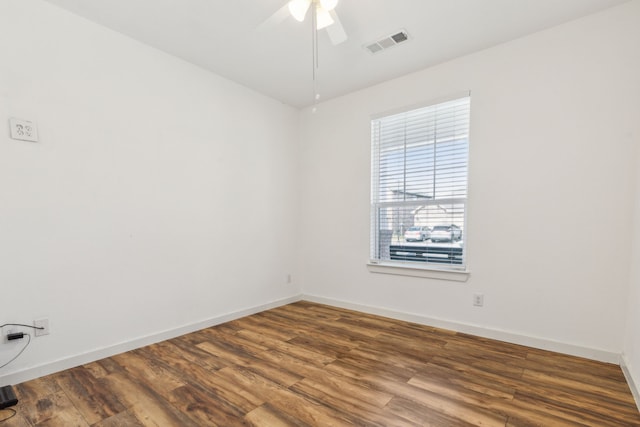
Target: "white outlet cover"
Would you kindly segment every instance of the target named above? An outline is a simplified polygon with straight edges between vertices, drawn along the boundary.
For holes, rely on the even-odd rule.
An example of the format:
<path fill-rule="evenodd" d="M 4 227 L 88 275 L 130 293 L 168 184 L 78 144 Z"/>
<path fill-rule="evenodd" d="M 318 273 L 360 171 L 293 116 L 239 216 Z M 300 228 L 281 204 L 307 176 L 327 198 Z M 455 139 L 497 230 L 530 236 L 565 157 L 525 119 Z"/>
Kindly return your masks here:
<path fill-rule="evenodd" d="M 484 304 L 484 295 L 482 294 L 474 294 L 473 303 L 474 306 L 482 307 Z"/>
<path fill-rule="evenodd" d="M 49 319 L 47 318 L 42 318 L 44 319 L 39 319 L 34 321 L 34 326 L 37 328 L 45 328 L 43 329 L 35 329 L 35 336 L 41 336 L 50 334 Z"/>
<path fill-rule="evenodd" d="M 35 122 L 27 120 L 15 118 L 10 118 L 9 121 L 12 139 L 28 141 L 33 142 L 38 142 L 38 137 L 37 126 Z"/>

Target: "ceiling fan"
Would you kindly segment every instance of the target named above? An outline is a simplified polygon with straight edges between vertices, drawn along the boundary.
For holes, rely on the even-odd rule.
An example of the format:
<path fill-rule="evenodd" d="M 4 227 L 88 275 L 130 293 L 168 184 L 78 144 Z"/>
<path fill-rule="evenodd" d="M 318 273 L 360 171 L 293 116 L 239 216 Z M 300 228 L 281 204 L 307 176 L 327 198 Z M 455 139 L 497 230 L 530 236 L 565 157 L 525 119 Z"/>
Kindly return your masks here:
<path fill-rule="evenodd" d="M 286 4 L 273 14 L 258 27 L 259 30 L 270 28 L 282 22 L 290 16 L 299 22 L 303 22 L 309 11 L 311 11 L 311 19 L 315 22 L 317 30 L 326 29 L 328 35 L 333 45 L 337 45 L 347 40 L 347 36 L 345 31 L 335 10 L 338 0 L 289 0 Z"/>

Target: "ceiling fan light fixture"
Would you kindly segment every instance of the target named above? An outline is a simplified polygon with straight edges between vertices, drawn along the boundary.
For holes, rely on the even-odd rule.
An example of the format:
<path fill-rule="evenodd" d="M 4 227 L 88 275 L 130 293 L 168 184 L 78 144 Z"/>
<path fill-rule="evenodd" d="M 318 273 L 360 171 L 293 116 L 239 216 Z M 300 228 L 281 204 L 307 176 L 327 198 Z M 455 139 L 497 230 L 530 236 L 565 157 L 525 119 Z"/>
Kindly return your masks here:
<path fill-rule="evenodd" d="M 332 10 L 337 6 L 338 2 L 338 0 L 319 0 L 321 7 L 327 11 L 331 11 Z"/>
<path fill-rule="evenodd" d="M 329 11 L 318 5 L 316 9 L 317 29 L 319 30 L 327 27 L 333 24 L 334 21 L 329 12 Z"/>
<path fill-rule="evenodd" d="M 307 12 L 311 4 L 311 0 L 290 0 L 288 4 L 288 8 L 292 16 L 299 22 L 303 22 Z"/>

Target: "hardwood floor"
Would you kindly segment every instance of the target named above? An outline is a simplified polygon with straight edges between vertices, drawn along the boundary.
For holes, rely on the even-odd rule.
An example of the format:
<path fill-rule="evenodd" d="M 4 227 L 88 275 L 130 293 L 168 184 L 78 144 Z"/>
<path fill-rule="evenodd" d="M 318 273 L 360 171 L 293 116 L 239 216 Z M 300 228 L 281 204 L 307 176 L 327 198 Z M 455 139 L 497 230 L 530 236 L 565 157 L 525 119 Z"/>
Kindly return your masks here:
<path fill-rule="evenodd" d="M 640 415 L 619 366 L 611 365 L 361 313 L 301 301 L 15 386 L 19 400 L 17 415 L 0 426 L 247 426 L 449 426 L 640 426 Z M 9 414 L 0 410 L 0 419 Z"/>

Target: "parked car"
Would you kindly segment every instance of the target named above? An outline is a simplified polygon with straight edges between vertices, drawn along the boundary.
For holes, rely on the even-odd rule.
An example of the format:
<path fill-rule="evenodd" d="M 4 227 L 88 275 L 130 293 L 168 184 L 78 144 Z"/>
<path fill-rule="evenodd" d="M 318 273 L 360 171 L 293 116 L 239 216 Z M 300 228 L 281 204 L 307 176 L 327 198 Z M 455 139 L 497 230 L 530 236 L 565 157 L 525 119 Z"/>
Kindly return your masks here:
<path fill-rule="evenodd" d="M 459 240 L 462 238 L 462 233 L 461 229 L 456 225 L 453 224 L 449 225 L 439 225 L 435 226 L 431 232 L 431 236 L 430 237 L 432 242 L 449 241 L 451 242 Z"/>
<path fill-rule="evenodd" d="M 431 232 L 430 228 L 426 226 L 413 226 L 408 228 L 404 234 L 405 241 L 422 241 L 426 240 L 430 238 Z"/>

